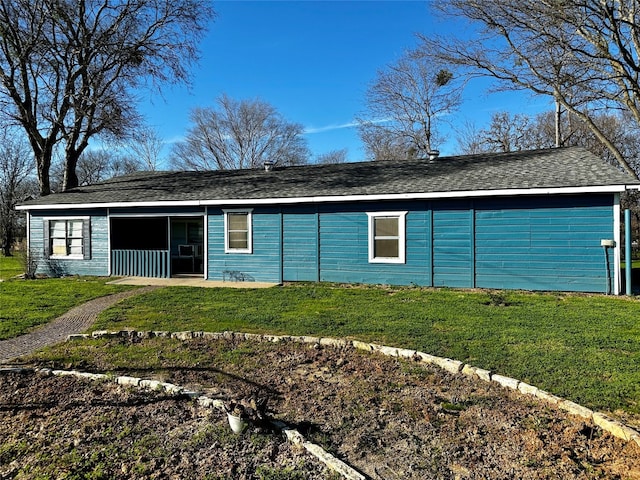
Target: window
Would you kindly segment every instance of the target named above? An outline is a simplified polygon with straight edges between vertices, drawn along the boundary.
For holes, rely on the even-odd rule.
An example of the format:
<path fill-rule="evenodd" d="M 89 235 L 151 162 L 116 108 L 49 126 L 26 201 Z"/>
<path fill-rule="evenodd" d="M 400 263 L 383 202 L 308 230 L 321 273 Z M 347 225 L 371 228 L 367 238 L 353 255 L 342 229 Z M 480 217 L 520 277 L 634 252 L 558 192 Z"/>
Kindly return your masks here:
<path fill-rule="evenodd" d="M 407 212 L 381 212 L 377 213 L 368 213 L 369 221 L 369 262 L 374 263 L 405 263 L 405 217 Z"/>
<path fill-rule="evenodd" d="M 84 259 L 89 258 L 89 219 L 52 219 L 45 222 L 45 246 L 48 250 L 48 256 L 59 258 L 63 257 Z"/>
<path fill-rule="evenodd" d="M 252 214 L 250 210 L 224 210 L 225 253 L 252 253 Z"/>

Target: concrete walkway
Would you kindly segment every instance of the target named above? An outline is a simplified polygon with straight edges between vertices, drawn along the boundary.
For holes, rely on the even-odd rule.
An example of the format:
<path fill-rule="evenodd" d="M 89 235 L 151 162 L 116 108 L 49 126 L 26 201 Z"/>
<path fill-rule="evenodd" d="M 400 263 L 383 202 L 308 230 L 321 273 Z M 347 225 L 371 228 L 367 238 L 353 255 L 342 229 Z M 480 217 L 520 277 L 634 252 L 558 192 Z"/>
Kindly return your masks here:
<path fill-rule="evenodd" d="M 275 283 L 246 281 L 221 281 L 205 280 L 200 277 L 182 277 L 162 278 L 140 277 L 124 277 L 107 283 L 118 285 L 132 285 L 141 286 L 145 285 L 164 286 L 180 286 L 210 288 L 243 288 L 247 289 L 270 288 L 279 285 Z"/>
<path fill-rule="evenodd" d="M 17 337 L 0 341 L 0 364 L 5 364 L 18 357 L 32 353 L 46 346 L 53 345 L 66 340 L 68 335 L 85 331 L 95 322 L 99 313 L 124 299 L 148 292 L 159 287 L 153 286 L 143 287 L 95 299 L 74 308 L 47 324 L 30 333 Z"/>

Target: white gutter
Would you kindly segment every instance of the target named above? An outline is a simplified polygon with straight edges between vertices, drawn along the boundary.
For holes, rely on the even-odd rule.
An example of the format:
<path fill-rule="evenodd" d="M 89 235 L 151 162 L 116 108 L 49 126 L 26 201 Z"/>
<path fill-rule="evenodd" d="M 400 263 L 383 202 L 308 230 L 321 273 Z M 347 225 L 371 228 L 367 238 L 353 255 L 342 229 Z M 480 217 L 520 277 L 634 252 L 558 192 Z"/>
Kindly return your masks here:
<path fill-rule="evenodd" d="M 65 204 L 31 205 L 21 205 L 16 207 L 17 210 L 45 210 L 95 208 L 162 207 L 252 205 L 299 204 L 308 204 L 338 202 L 423 200 L 438 199 L 473 198 L 504 196 L 524 196 L 598 193 L 619 193 L 629 189 L 640 189 L 640 185 L 606 185 L 604 186 L 541 188 L 525 189 L 482 190 L 441 192 L 430 192 L 370 195 L 366 194 L 354 195 L 335 195 L 304 197 L 288 197 L 237 199 L 223 199 L 180 201 L 150 201 L 116 202 Z"/>

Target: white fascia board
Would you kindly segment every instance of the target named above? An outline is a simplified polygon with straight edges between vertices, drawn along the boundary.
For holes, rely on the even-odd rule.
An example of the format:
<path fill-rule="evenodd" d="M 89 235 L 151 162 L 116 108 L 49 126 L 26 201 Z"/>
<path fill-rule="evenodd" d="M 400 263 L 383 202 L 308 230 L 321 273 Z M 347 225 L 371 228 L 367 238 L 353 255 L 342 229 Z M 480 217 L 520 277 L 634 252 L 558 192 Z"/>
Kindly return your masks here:
<path fill-rule="evenodd" d="M 542 195 L 596 193 L 618 193 L 625 190 L 625 185 L 617 186 L 577 187 L 530 189 L 486 190 L 478 191 L 464 191 L 392 194 L 372 195 L 324 196 L 313 197 L 254 199 L 220 200 L 204 200 L 199 204 L 208 206 L 221 205 L 257 205 L 264 204 L 268 205 L 281 204 L 314 203 L 349 202 L 373 201 L 416 200 L 445 199 L 511 196 L 520 196 L 525 195 L 529 196 Z"/>
<path fill-rule="evenodd" d="M 16 210 L 41 210 L 78 209 L 111 208 L 146 207 L 163 207 L 168 206 L 172 207 L 193 206 L 201 206 L 203 205 L 201 201 L 196 200 L 194 201 L 172 201 L 122 202 L 85 203 L 73 204 L 61 204 L 39 205 L 30 206 L 28 205 L 21 205 L 16 207 Z"/>
<path fill-rule="evenodd" d="M 25 205 L 16 207 L 17 210 L 50 210 L 97 208 L 165 207 L 198 206 L 263 205 L 286 204 L 307 204 L 339 202 L 418 200 L 516 196 L 555 195 L 570 194 L 599 193 L 620 193 L 627 189 L 627 185 L 605 185 L 602 186 L 542 188 L 462 191 L 404 193 L 400 194 L 360 195 L 340 195 L 328 196 L 232 199 L 195 200 L 191 201 L 123 202 L 99 203 L 38 205 L 31 206 Z M 634 185 L 628 188 L 640 188 Z"/>

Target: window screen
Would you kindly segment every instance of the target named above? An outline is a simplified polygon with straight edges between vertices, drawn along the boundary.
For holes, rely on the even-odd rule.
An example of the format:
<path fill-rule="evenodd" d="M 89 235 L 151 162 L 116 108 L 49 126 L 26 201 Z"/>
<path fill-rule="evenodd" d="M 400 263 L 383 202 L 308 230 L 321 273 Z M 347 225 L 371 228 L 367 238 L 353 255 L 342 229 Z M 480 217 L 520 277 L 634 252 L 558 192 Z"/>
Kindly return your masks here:
<path fill-rule="evenodd" d="M 399 257 L 399 238 L 398 217 L 376 217 L 374 220 L 374 257 L 395 258 Z"/>
<path fill-rule="evenodd" d="M 228 253 L 251 253 L 252 248 L 251 211 L 225 211 L 225 251 Z"/>
<path fill-rule="evenodd" d="M 405 263 L 405 220 L 406 212 L 377 212 L 367 214 L 369 218 L 369 262 L 374 263 Z"/>
<path fill-rule="evenodd" d="M 83 220 L 51 220 L 49 223 L 49 231 L 50 251 L 52 256 L 67 256 L 82 257 L 84 253 L 83 237 L 84 225 Z"/>

